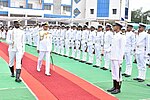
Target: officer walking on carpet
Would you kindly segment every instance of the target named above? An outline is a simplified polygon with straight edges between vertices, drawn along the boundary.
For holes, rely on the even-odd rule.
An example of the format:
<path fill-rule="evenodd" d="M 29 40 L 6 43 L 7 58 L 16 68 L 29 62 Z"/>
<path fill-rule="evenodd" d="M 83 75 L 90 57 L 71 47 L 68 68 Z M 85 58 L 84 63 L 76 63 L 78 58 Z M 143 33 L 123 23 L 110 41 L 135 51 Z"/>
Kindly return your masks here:
<path fill-rule="evenodd" d="M 41 71 L 42 61 L 45 55 L 46 57 L 46 62 L 45 75 L 50 76 L 51 75 L 50 72 L 50 54 L 52 50 L 52 35 L 49 31 L 49 26 L 47 22 L 42 24 L 43 28 L 44 29 L 40 31 L 38 35 L 37 50 L 37 51 L 39 54 L 37 66 L 37 71 L 40 72 Z"/>
<path fill-rule="evenodd" d="M 14 27 L 11 31 L 10 29 L 7 35 L 7 39 L 6 40 L 9 45 L 8 49 L 9 55 L 9 66 L 11 73 L 11 77 L 15 77 L 14 74 L 14 61 L 16 57 L 16 77 L 15 81 L 17 82 L 21 82 L 22 80 L 20 79 L 21 69 L 21 62 L 25 49 L 25 38 L 24 34 L 25 35 L 24 31 L 20 29 L 20 21 L 14 21 Z"/>

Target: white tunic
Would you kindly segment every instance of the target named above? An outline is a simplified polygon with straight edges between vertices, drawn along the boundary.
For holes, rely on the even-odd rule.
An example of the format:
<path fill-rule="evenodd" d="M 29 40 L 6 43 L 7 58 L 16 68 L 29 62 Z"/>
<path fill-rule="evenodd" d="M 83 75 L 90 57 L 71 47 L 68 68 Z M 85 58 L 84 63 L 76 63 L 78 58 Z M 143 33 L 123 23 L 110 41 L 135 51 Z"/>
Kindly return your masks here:
<path fill-rule="evenodd" d="M 142 53 L 146 55 L 148 54 L 150 48 L 149 45 L 150 43 L 148 39 L 148 34 L 146 32 L 142 32 L 140 33 L 138 34 L 140 35 L 136 35 L 136 54 L 141 54 Z"/>
<path fill-rule="evenodd" d="M 113 36 L 113 32 L 109 31 L 106 31 L 105 35 L 104 33 L 104 51 L 110 52 L 112 43 Z"/>
<path fill-rule="evenodd" d="M 45 31 L 43 30 L 39 32 L 38 36 L 37 49 L 37 50 L 42 51 L 51 51 L 52 49 L 52 33 L 51 35 L 49 31 Z"/>
<path fill-rule="evenodd" d="M 126 32 L 126 36 L 125 34 L 126 38 L 126 43 L 125 48 L 125 52 L 133 52 L 133 51 L 135 48 L 135 35 L 132 31 L 130 32 Z"/>
<path fill-rule="evenodd" d="M 121 35 L 121 32 L 117 32 L 119 33 L 115 33 L 115 34 L 112 41 L 111 54 L 111 58 L 109 59 L 113 60 L 117 60 L 122 62 L 123 60 L 124 51 L 125 47 L 125 40 L 124 36 Z"/>
<path fill-rule="evenodd" d="M 24 53 L 25 49 L 25 32 L 23 30 L 14 28 L 15 29 L 11 30 L 8 31 L 6 41 L 9 45 L 8 51 L 23 51 Z M 14 40 L 14 45 L 13 43 Z"/>

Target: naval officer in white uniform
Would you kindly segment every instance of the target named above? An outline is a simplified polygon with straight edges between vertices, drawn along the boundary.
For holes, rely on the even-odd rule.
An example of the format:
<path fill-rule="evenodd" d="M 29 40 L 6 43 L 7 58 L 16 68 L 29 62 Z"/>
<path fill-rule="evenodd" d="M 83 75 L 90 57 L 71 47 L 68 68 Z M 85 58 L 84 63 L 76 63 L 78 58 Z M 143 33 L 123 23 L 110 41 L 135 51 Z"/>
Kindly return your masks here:
<path fill-rule="evenodd" d="M 146 75 L 146 60 L 148 56 L 147 57 L 150 48 L 149 45 L 150 43 L 148 39 L 148 35 L 145 31 L 146 25 L 142 23 L 140 23 L 139 26 L 139 31 L 137 35 L 136 36 L 136 42 L 135 46 L 136 45 L 135 49 L 137 64 L 138 70 L 138 74 L 137 78 L 132 79 L 135 80 L 139 81 L 137 82 L 141 82 L 145 81 Z"/>
<path fill-rule="evenodd" d="M 106 91 L 113 93 L 111 94 L 117 94 L 121 92 L 121 83 L 122 79 L 121 72 L 121 65 L 123 61 L 124 52 L 125 44 L 125 39 L 123 35 L 121 33 L 121 28 L 123 27 L 122 23 L 118 22 L 116 22 L 113 28 L 115 36 L 114 34 L 114 36 L 112 41 L 111 52 L 111 57 L 110 55 L 111 63 L 112 76 L 113 82 L 113 88 L 112 88 Z"/>
<path fill-rule="evenodd" d="M 44 56 L 46 56 L 46 62 L 45 75 L 50 76 L 51 75 L 50 72 L 50 54 L 52 50 L 52 35 L 49 31 L 49 26 L 47 22 L 42 24 L 43 28 L 44 29 L 40 31 L 38 35 L 37 50 L 39 54 L 37 66 L 37 71 L 40 72 L 42 64 L 42 59 L 43 61 Z"/>
<path fill-rule="evenodd" d="M 9 45 L 8 51 L 9 53 L 9 65 L 11 73 L 11 77 L 14 77 L 14 60 L 16 57 L 16 77 L 15 81 L 17 82 L 21 82 L 20 76 L 21 72 L 21 62 L 25 49 L 25 33 L 24 31 L 20 29 L 20 22 L 18 21 L 14 21 L 14 29 L 10 30 L 9 31 L 7 35 L 7 39 L 6 40 Z"/>

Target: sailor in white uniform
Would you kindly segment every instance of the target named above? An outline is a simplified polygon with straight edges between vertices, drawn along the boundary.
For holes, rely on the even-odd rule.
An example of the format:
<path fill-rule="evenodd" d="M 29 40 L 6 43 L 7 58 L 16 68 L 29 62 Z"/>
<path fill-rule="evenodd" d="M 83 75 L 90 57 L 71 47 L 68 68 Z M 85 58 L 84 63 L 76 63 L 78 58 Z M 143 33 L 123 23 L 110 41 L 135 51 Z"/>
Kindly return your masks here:
<path fill-rule="evenodd" d="M 100 69 L 107 70 L 108 70 L 110 66 L 110 60 L 111 48 L 113 36 L 112 27 L 112 25 L 108 23 L 106 25 L 106 31 L 104 35 L 104 60 L 105 64 L 104 62 L 104 67 L 103 67 Z"/>
<path fill-rule="evenodd" d="M 69 40 L 71 31 L 69 26 L 66 26 L 65 37 L 65 47 L 66 51 L 65 56 L 68 57 L 69 57 L 70 49 L 70 38 Z"/>
<path fill-rule="evenodd" d="M 134 80 L 138 80 L 136 81 L 141 82 L 145 81 L 146 75 L 146 60 L 148 56 L 147 57 L 150 47 L 149 48 L 150 41 L 149 43 L 148 35 L 145 31 L 146 25 L 142 23 L 140 23 L 139 26 L 139 33 L 140 34 L 136 35 L 136 45 L 135 43 L 136 47 L 135 51 L 136 53 L 136 57 L 138 70 L 138 74 L 137 78 L 132 79 Z"/>
<path fill-rule="evenodd" d="M 64 56 L 65 46 L 64 48 L 65 44 L 65 34 L 66 32 L 65 25 L 62 25 L 61 29 L 60 30 L 60 38 L 59 36 L 60 40 L 59 45 L 60 49 L 60 53 L 63 57 Z M 58 30 L 58 32 L 59 32 L 59 31 Z"/>
<path fill-rule="evenodd" d="M 125 39 L 121 33 L 121 29 L 123 25 L 121 24 L 123 23 L 117 22 L 116 22 L 113 28 L 115 36 L 114 34 L 114 36 L 112 41 L 111 54 L 111 58 L 110 56 L 111 62 L 111 68 L 113 83 L 113 88 L 112 88 L 106 91 L 113 93 L 111 94 L 117 94 L 121 92 L 121 83 L 122 79 L 121 72 L 121 65 L 123 61 L 124 52 L 125 46 Z"/>
<path fill-rule="evenodd" d="M 82 58 L 81 62 L 86 62 L 87 58 L 87 44 L 88 40 L 89 32 L 87 25 L 84 25 L 82 35 L 81 46 L 82 54 Z"/>
<path fill-rule="evenodd" d="M 43 61 L 44 56 L 46 56 L 46 62 L 45 75 L 50 76 L 51 75 L 50 72 L 50 54 L 52 50 L 52 35 L 49 31 L 49 29 L 48 31 L 49 26 L 47 22 L 42 24 L 43 28 L 43 30 L 39 32 L 38 36 L 37 49 L 37 50 L 39 54 L 37 66 L 37 71 L 40 72 L 42 64 L 42 59 Z"/>
<path fill-rule="evenodd" d="M 75 39 L 76 53 L 76 58 L 74 59 L 79 60 L 80 60 L 81 50 L 80 51 L 81 42 L 82 28 L 82 26 L 80 24 L 77 29 L 77 32 L 75 36 L 76 38 Z"/>
<path fill-rule="evenodd" d="M 94 57 L 94 53 L 93 55 L 94 51 L 94 44 L 96 35 L 96 31 L 94 26 L 91 26 L 90 31 L 88 38 L 88 44 L 87 42 L 88 48 L 89 57 L 87 63 L 87 64 L 92 65 L 93 63 Z"/>
<path fill-rule="evenodd" d="M 71 37 L 71 47 L 72 53 L 70 58 L 75 58 L 76 56 L 76 52 L 75 41 L 76 37 L 75 37 L 77 32 L 77 28 L 76 25 L 74 25 L 72 26 Z"/>
<path fill-rule="evenodd" d="M 126 37 L 125 53 L 126 66 L 126 70 L 125 71 L 122 75 L 126 77 L 130 77 L 132 72 L 132 58 L 135 47 L 135 35 L 132 31 L 133 25 L 129 24 L 127 26 L 127 31 L 125 35 Z"/>
<path fill-rule="evenodd" d="M 24 31 L 20 29 L 20 22 L 18 21 L 14 21 L 14 25 L 15 27 L 11 30 L 8 31 L 7 38 L 6 40 L 9 45 L 8 51 L 9 53 L 9 65 L 11 73 L 11 77 L 14 77 L 14 61 L 16 57 L 16 77 L 15 81 L 17 82 L 21 82 L 22 80 L 20 79 L 21 69 L 22 65 L 21 67 L 21 62 L 25 49 L 25 33 Z"/>
<path fill-rule="evenodd" d="M 101 66 L 101 62 L 102 58 L 101 56 L 103 44 L 103 40 L 104 34 L 103 29 L 103 25 L 99 24 L 98 27 L 95 38 L 94 38 L 95 52 L 96 59 L 96 63 L 93 67 L 99 68 Z"/>

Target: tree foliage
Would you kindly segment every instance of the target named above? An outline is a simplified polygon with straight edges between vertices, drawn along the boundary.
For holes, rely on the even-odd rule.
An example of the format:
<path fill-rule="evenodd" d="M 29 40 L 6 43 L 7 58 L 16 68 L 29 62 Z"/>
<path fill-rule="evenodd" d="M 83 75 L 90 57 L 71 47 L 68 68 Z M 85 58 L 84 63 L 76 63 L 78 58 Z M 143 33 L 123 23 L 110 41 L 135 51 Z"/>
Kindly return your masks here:
<path fill-rule="evenodd" d="M 142 12 L 142 8 L 134 10 L 131 12 L 131 22 L 138 23 L 143 22 L 141 23 L 150 24 L 150 19 L 148 19 L 150 16 L 150 10 L 146 11 L 147 12 Z"/>

